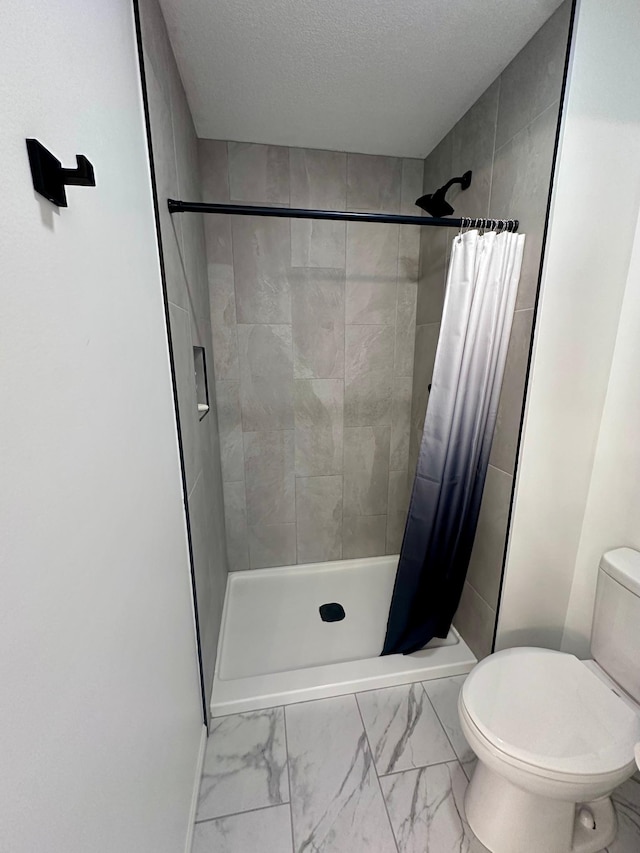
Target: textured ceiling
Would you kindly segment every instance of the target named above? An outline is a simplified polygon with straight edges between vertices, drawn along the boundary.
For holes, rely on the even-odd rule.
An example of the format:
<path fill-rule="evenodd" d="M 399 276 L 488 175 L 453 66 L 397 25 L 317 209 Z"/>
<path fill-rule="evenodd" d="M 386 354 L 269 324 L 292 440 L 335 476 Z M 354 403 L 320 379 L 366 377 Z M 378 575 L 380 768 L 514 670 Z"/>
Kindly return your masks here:
<path fill-rule="evenodd" d="M 199 136 L 203 137 L 424 158 L 560 4 L 558 0 L 324 0 L 160 0 Z"/>

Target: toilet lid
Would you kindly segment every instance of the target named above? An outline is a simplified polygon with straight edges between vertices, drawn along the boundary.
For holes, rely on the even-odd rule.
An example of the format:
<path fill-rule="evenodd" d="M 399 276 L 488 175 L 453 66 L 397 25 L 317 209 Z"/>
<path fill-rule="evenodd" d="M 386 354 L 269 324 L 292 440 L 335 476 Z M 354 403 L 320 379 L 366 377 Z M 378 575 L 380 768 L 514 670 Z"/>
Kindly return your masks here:
<path fill-rule="evenodd" d="M 619 770 L 633 762 L 633 746 L 640 738 L 640 715 L 617 697 L 613 691 L 573 655 L 541 649 L 520 648 L 502 651 L 488 657 L 473 670 L 463 685 L 462 700 L 469 715 L 482 734 L 496 747 L 507 754 L 539 768 L 568 774 L 595 775 Z"/>

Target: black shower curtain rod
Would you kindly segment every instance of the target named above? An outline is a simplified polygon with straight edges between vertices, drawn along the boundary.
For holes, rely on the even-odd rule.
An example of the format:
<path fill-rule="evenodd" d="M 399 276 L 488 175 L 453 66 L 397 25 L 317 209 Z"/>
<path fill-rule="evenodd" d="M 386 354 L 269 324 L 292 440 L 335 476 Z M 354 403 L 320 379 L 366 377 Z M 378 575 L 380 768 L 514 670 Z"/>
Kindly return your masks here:
<path fill-rule="evenodd" d="M 443 218 L 377 213 L 322 210 L 230 204 L 220 204 L 184 201 L 168 199 L 168 209 L 171 214 L 189 212 L 246 215 L 287 218 L 387 223 L 456 228 L 481 228 L 487 230 L 499 229 L 509 231 L 517 231 L 519 226 L 518 220 L 503 220 L 476 218 Z"/>

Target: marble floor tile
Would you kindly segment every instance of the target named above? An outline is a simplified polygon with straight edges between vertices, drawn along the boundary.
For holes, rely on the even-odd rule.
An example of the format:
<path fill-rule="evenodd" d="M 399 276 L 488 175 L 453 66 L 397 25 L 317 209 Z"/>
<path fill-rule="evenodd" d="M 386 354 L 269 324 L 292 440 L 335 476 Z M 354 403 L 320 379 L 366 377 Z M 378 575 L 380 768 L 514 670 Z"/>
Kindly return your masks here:
<path fill-rule="evenodd" d="M 288 804 L 206 821 L 195 826 L 192 853 L 291 853 L 292 847 L 290 812 Z"/>
<path fill-rule="evenodd" d="M 196 820 L 199 821 L 288 802 L 289 798 L 283 708 L 265 710 L 233 715 L 213 721 L 206 751 Z"/>
<path fill-rule="evenodd" d="M 373 753 L 377 771 L 381 775 L 423 766 L 454 760 L 455 755 L 443 728 L 420 684 L 411 684 L 360 693 L 356 696 Z"/>
<path fill-rule="evenodd" d="M 285 710 L 291 782 L 291 802 L 295 852 L 300 853 L 319 851 L 326 853 L 396 853 L 396 848 L 355 697 L 351 695 L 288 706 Z"/>
<path fill-rule="evenodd" d="M 403 853 L 425 853 L 427 849 L 429 826 L 427 808 L 427 767 L 389 775 L 379 779 L 399 851 Z"/>
<path fill-rule="evenodd" d="M 470 778 L 476 763 L 476 757 L 467 742 L 461 728 L 458 712 L 458 699 L 459 693 L 466 676 L 463 675 L 433 680 L 423 682 L 424 689 L 432 704 L 445 731 L 466 774 Z"/>
<path fill-rule="evenodd" d="M 399 853 L 488 853 L 485 848 L 473 835 L 464 818 L 464 796 L 468 781 L 458 761 L 382 777 L 380 781 L 398 846 Z"/>

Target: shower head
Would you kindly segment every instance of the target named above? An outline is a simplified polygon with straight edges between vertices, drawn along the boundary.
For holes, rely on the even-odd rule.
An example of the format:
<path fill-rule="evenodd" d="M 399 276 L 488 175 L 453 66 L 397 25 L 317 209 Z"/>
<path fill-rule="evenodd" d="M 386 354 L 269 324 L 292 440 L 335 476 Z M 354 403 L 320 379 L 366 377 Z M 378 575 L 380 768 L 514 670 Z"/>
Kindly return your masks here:
<path fill-rule="evenodd" d="M 454 208 L 446 201 L 444 194 L 441 189 L 434 192 L 436 193 L 424 195 L 416 201 L 416 205 L 433 217 L 438 218 L 449 216 L 454 212 Z"/>
<path fill-rule="evenodd" d="M 466 190 L 471 184 L 472 171 L 467 171 L 460 177 L 451 179 L 443 186 L 431 194 L 425 195 L 416 200 L 415 204 L 431 216 L 437 218 L 445 217 L 450 215 L 454 212 L 454 208 L 445 200 L 446 193 L 453 184 L 459 183 L 462 190 Z"/>

